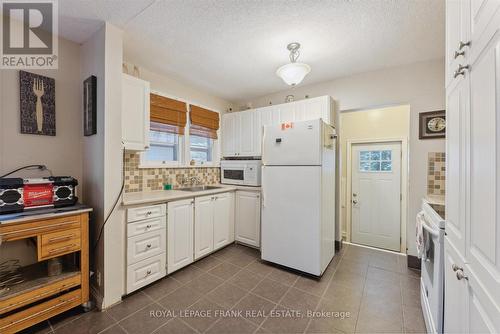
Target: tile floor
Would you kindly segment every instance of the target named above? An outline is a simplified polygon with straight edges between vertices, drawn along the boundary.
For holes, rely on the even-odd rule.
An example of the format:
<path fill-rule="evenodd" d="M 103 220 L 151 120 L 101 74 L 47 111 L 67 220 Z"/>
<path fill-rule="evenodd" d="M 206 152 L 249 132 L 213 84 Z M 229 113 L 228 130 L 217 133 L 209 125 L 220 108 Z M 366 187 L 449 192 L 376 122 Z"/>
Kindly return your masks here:
<path fill-rule="evenodd" d="M 31 333 L 104 333 L 108 334 L 189 333 L 408 333 L 426 332 L 420 305 L 418 272 L 406 268 L 406 257 L 346 244 L 328 267 L 320 281 L 260 262 L 258 251 L 243 246 L 231 245 L 125 298 L 123 302 L 103 312 L 94 311 L 87 313 L 76 310 L 54 318 L 27 331 Z"/>

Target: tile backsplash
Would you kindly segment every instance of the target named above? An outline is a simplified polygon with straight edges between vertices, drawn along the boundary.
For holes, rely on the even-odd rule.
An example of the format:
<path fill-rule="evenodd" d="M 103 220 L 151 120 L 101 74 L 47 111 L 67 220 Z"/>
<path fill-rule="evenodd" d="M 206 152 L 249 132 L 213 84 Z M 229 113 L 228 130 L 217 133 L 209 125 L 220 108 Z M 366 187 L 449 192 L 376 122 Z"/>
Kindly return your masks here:
<path fill-rule="evenodd" d="M 429 152 L 428 155 L 427 183 L 427 194 L 432 195 L 445 195 L 445 152 Z"/>
<path fill-rule="evenodd" d="M 139 168 L 140 158 L 140 153 L 125 153 L 125 185 L 124 189 L 125 193 L 146 191 L 163 190 L 163 183 L 170 183 L 175 188 L 180 187 L 183 178 L 198 177 L 203 185 L 214 184 L 220 182 L 220 169 L 216 167 L 190 168 Z"/>

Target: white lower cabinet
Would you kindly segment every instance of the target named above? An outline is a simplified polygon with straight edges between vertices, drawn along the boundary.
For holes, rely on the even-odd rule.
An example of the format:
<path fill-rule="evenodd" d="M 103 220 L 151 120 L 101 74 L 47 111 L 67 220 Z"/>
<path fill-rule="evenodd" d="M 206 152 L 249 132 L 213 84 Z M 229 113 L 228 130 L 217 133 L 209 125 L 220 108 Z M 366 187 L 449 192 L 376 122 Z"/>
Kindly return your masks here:
<path fill-rule="evenodd" d="M 160 254 L 149 258 L 131 265 L 127 266 L 127 293 L 130 293 L 155 281 L 165 276 L 166 276 L 166 256 L 165 252 Z"/>
<path fill-rule="evenodd" d="M 166 276 L 166 227 L 165 204 L 133 208 L 127 210 L 127 272 L 126 293 L 130 293 L 165 276 Z"/>
<path fill-rule="evenodd" d="M 214 215 L 213 234 L 214 250 L 219 249 L 233 242 L 234 240 L 234 193 L 230 192 L 227 193 L 217 194 L 214 199 Z"/>
<path fill-rule="evenodd" d="M 211 196 L 197 197 L 195 200 L 195 227 L 194 236 L 195 240 L 194 245 L 194 257 L 197 259 L 206 255 L 213 251 L 213 230 L 214 226 L 213 211 L 213 200 L 214 196 L 210 195 Z"/>
<path fill-rule="evenodd" d="M 211 195 L 195 198 L 195 204 L 194 255 L 194 259 L 198 259 L 216 250 L 229 244 L 234 241 L 234 194 L 231 192 Z"/>
<path fill-rule="evenodd" d="M 193 235 L 194 213 L 194 199 L 188 199 L 168 203 L 167 216 L 168 214 L 167 245 L 168 262 L 167 269 L 168 273 L 171 273 L 193 262 Z"/>
<path fill-rule="evenodd" d="M 235 228 L 235 240 L 244 244 L 256 247 L 260 247 L 260 237 L 261 215 L 261 205 L 260 192 L 254 191 L 244 191 L 238 190 L 236 193 L 236 197 Z"/>

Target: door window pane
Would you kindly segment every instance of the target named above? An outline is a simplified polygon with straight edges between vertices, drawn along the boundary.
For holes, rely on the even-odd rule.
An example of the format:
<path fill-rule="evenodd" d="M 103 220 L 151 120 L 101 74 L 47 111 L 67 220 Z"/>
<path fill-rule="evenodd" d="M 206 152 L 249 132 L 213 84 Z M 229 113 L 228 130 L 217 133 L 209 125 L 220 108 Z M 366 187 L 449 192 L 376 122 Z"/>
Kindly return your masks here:
<path fill-rule="evenodd" d="M 390 150 L 386 150 L 381 152 L 381 160 L 386 160 L 390 161 L 391 159 L 391 152 Z"/>
<path fill-rule="evenodd" d="M 382 161 L 381 164 L 381 171 L 392 171 L 392 162 L 390 161 Z"/>
<path fill-rule="evenodd" d="M 392 150 L 373 150 L 371 151 L 359 151 L 359 172 L 388 172 L 392 171 Z"/>
<path fill-rule="evenodd" d="M 370 171 L 380 171 L 380 162 L 371 162 L 370 165 Z"/>

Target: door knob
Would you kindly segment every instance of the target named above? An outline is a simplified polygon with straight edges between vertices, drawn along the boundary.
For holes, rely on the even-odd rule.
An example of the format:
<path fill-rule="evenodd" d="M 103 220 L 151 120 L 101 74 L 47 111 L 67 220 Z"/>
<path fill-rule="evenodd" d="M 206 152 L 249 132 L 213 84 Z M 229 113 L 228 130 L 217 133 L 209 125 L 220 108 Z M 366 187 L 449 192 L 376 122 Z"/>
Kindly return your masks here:
<path fill-rule="evenodd" d="M 461 280 L 463 279 L 468 280 L 468 276 L 465 275 L 462 269 L 458 269 L 460 270 L 457 270 L 456 274 L 457 280 Z"/>

